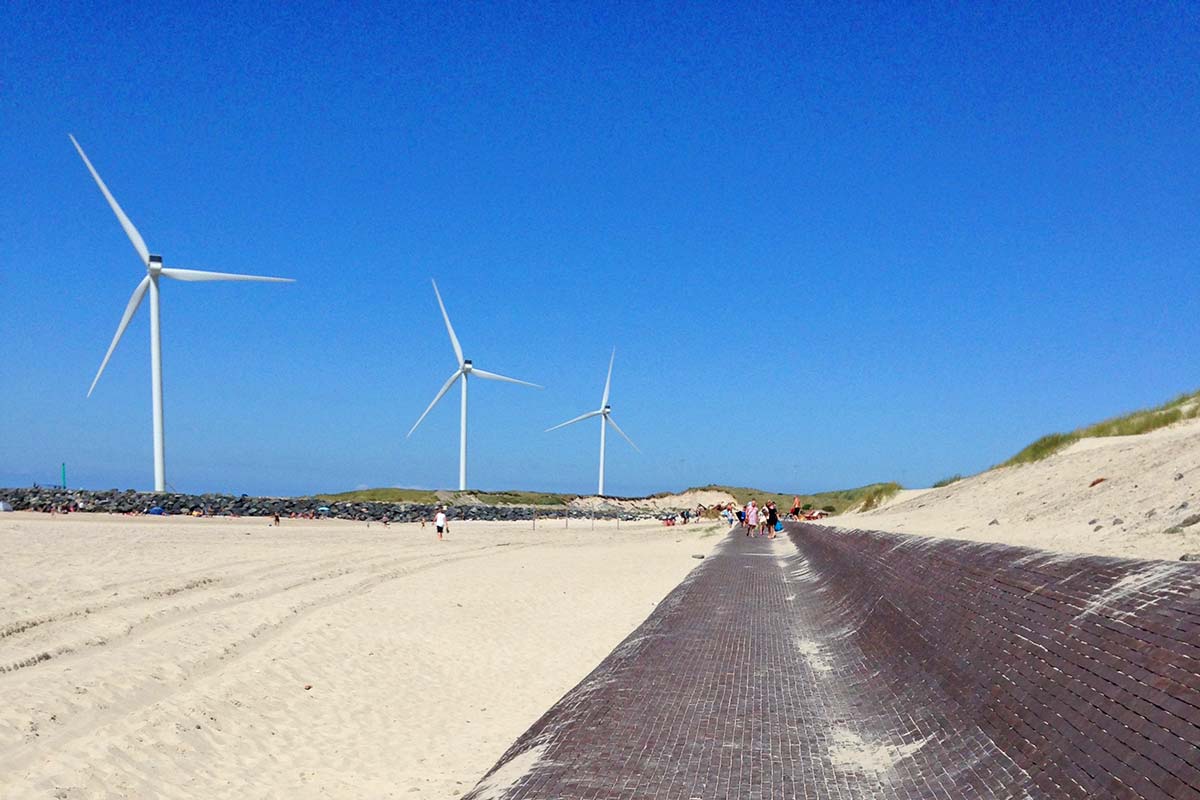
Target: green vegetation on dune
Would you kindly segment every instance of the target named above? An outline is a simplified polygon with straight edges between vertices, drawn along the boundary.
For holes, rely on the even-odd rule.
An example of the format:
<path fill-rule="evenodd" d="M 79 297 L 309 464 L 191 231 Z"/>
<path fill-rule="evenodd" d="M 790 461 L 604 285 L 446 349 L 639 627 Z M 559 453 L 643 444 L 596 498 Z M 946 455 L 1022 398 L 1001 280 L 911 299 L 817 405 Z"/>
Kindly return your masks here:
<path fill-rule="evenodd" d="M 548 506 L 564 506 L 579 496 L 574 494 L 565 494 L 519 491 L 504 491 L 500 492 L 466 492 L 477 498 L 480 502 L 491 505 L 525 505 Z"/>
<path fill-rule="evenodd" d="M 939 480 L 932 485 L 932 488 L 941 488 L 960 481 L 964 478 L 961 474 L 955 474 L 955 475 Z"/>
<path fill-rule="evenodd" d="M 432 504 L 443 502 L 452 505 L 475 502 L 491 505 L 511 505 L 563 507 L 582 495 L 524 491 L 504 491 L 486 492 L 469 490 L 465 492 L 394 488 L 377 488 L 318 495 L 320 499 L 328 503 L 382 502 L 397 503 Z M 879 483 L 853 489 L 799 495 L 801 504 L 809 508 L 823 508 L 835 514 L 857 506 L 874 507 L 899 491 L 901 487 L 894 483 Z M 716 491 L 731 494 L 741 505 L 754 498 L 761 504 L 773 500 L 782 511 L 790 509 L 795 494 L 769 492 L 752 488 L 710 485 L 694 487 L 683 491 Z M 621 498 L 635 503 L 641 499 L 658 499 L 683 493 L 665 492 L 646 498 Z"/>
<path fill-rule="evenodd" d="M 998 466 L 1003 467 L 1040 461 L 1060 451 L 1071 444 L 1084 438 L 1138 435 L 1150 432 L 1183 420 L 1200 418 L 1200 392 L 1192 392 L 1181 396 L 1169 402 L 1153 408 L 1133 412 L 1084 427 L 1068 433 L 1053 433 L 1038 439 Z"/>
<path fill-rule="evenodd" d="M 739 504 L 744 504 L 755 498 L 760 504 L 773 500 L 780 509 L 785 512 L 791 507 L 794 497 L 799 497 L 801 505 L 813 508 L 834 508 L 833 513 L 840 513 L 854 507 L 873 508 L 892 496 L 902 488 L 899 484 L 890 482 L 873 484 L 851 489 L 812 493 L 775 493 L 744 487 L 735 487 L 719 485 L 710 485 L 692 488 L 686 491 L 722 491 L 732 495 Z"/>
<path fill-rule="evenodd" d="M 856 490 L 849 490 L 853 492 L 861 492 L 861 502 L 858 506 L 859 510 L 866 511 L 876 508 L 898 493 L 902 488 L 898 483 L 884 483 L 882 484 L 875 484 Z"/>
<path fill-rule="evenodd" d="M 441 492 L 430 490 L 395 488 L 376 488 L 321 495 L 317 497 L 326 502 L 383 502 L 392 503 L 435 504 L 442 502 L 456 504 L 462 498 L 490 505 L 517 505 L 564 506 L 579 495 L 518 491 L 478 492 L 469 490 L 462 492 Z"/>
<path fill-rule="evenodd" d="M 432 504 L 438 502 L 437 493 L 429 490 L 396 488 L 377 488 L 318 495 L 319 499 L 328 503 L 339 502 L 346 503 L 365 502 L 411 503 L 418 504 Z"/>

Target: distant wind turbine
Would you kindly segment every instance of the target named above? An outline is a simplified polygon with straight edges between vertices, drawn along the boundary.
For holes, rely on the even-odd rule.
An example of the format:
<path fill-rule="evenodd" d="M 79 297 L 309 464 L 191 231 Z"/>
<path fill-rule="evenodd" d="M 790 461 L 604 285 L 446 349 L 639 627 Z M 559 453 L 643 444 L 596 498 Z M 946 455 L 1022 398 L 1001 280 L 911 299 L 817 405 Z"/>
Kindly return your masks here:
<path fill-rule="evenodd" d="M 148 290 L 150 297 L 150 331 L 154 448 L 155 491 L 165 491 L 165 453 L 162 391 L 159 280 L 160 276 L 191 282 L 208 281 L 242 281 L 293 282 L 288 278 L 278 278 L 164 267 L 161 256 L 151 254 L 140 234 L 123 211 L 74 137 L 70 135 L 71 140 L 145 266 L 147 273 L 134 290 L 125 310 L 112 341 L 88 392 L 90 396 L 124 332 Z"/>
<path fill-rule="evenodd" d="M 601 416 L 600 434 L 599 484 L 598 494 L 604 497 L 605 456 L 606 444 L 606 424 L 612 426 L 636 451 L 640 452 L 636 445 L 621 429 L 611 417 L 611 408 L 609 401 L 612 372 L 615 359 L 615 347 L 610 360 L 608 372 L 599 410 L 589 412 L 550 428 L 546 432 L 552 431 L 596 416 Z"/>
<path fill-rule="evenodd" d="M 423 420 L 439 401 L 451 388 L 455 381 L 462 380 L 460 435 L 459 491 L 467 489 L 466 472 L 467 446 L 467 392 L 468 376 L 473 375 L 485 379 L 506 382 L 538 388 L 544 388 L 539 385 L 515 379 L 473 367 L 472 361 L 464 359 L 463 351 L 450 321 L 435 281 L 431 280 L 441 312 L 458 361 L 458 367 L 441 389 L 407 434 L 409 438 Z"/>

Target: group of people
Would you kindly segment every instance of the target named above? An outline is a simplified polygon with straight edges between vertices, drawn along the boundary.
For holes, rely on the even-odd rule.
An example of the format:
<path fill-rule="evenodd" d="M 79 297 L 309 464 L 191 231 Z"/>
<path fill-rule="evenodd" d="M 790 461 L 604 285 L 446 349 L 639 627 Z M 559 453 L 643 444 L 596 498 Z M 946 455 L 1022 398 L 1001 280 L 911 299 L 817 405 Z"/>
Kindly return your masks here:
<path fill-rule="evenodd" d="M 736 524 L 740 524 L 743 528 L 746 536 L 766 535 L 769 539 L 775 538 L 780 518 L 778 510 L 774 501 L 769 501 L 762 506 L 758 505 L 756 499 L 751 499 L 744 508 L 735 510 L 734 505 L 731 503 L 721 510 L 720 514 L 729 524 L 731 528 Z"/>

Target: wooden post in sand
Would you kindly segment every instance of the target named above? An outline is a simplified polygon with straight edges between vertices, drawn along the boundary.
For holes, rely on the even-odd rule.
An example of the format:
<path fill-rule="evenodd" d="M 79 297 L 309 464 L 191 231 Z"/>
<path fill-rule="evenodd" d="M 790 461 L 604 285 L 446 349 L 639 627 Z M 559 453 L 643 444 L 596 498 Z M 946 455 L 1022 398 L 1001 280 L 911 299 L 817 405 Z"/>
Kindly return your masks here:
<path fill-rule="evenodd" d="M 533 530 L 537 531 L 536 530 L 536 522 L 537 520 L 536 507 L 533 511 L 532 519 L 533 523 Z"/>

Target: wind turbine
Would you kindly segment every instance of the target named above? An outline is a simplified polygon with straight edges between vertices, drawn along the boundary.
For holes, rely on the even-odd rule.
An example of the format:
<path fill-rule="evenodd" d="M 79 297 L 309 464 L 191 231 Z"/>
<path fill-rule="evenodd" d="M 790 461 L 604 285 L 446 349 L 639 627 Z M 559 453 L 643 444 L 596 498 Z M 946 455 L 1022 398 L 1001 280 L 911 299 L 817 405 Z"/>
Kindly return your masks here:
<path fill-rule="evenodd" d="M 615 347 L 610 360 L 608 372 L 599 410 L 589 412 L 550 428 L 546 432 L 552 431 L 596 416 L 601 416 L 600 435 L 600 450 L 598 495 L 604 496 L 604 481 L 606 438 L 606 425 L 611 425 L 615 431 L 625 438 L 634 449 L 640 453 L 640 449 L 636 445 L 620 428 L 611 417 L 611 408 L 609 400 L 613 363 L 615 359 Z"/>
<path fill-rule="evenodd" d="M 435 281 L 431 281 L 452 344 L 458 361 L 458 367 L 441 389 L 407 434 L 409 438 L 423 420 L 458 379 L 462 380 L 460 435 L 459 491 L 466 490 L 467 428 L 467 392 L 468 376 L 474 376 L 486 379 L 540 388 L 545 387 L 483 370 L 474 367 L 471 360 L 464 359 L 463 351 L 450 321 Z"/>
<path fill-rule="evenodd" d="M 211 281 L 242 281 L 293 282 L 288 278 L 278 278 L 164 267 L 161 256 L 151 254 L 140 234 L 123 211 L 74 137 L 70 135 L 71 140 L 145 266 L 148 273 L 138 284 L 130 298 L 112 341 L 88 392 L 90 396 L 123 334 L 148 290 L 150 297 L 150 333 L 154 450 L 155 491 L 165 491 L 165 453 L 162 391 L 159 278 L 166 277 L 188 282 Z"/>

